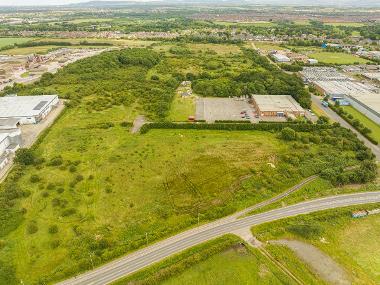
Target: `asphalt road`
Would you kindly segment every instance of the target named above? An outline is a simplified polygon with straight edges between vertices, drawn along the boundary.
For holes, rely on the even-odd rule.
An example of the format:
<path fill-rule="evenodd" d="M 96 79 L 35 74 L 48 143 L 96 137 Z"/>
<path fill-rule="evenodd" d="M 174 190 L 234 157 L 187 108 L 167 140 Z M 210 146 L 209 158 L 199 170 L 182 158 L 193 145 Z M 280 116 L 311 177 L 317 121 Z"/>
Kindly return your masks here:
<path fill-rule="evenodd" d="M 357 134 L 358 138 L 369 148 L 370 148 L 375 155 L 377 161 L 380 161 L 380 147 L 373 144 L 356 130 L 348 123 L 332 110 L 329 108 L 323 107 L 319 108 L 322 109 L 328 117 L 341 124 L 341 126 L 351 130 L 356 134 Z M 321 106 L 321 102 L 320 97 L 313 95 L 311 95 L 312 101 L 319 106 Z"/>
<path fill-rule="evenodd" d="M 289 217 L 323 210 L 355 205 L 375 203 L 380 203 L 380 191 L 378 192 L 370 192 L 333 196 L 309 201 L 305 202 L 238 219 L 230 220 L 223 220 L 224 222 L 216 222 L 184 232 L 135 252 L 79 276 L 60 283 L 58 285 L 99 285 L 108 284 L 122 277 L 142 269 L 165 258 L 201 243 L 228 233 L 249 227 Z"/>

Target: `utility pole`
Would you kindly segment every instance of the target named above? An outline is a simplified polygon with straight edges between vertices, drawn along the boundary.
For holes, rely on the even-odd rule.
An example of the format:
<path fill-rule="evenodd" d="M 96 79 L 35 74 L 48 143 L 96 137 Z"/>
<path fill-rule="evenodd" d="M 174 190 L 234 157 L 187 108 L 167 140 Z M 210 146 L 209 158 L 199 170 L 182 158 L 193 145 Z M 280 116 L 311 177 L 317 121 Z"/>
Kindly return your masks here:
<path fill-rule="evenodd" d="M 148 233 L 146 231 L 146 243 L 148 246 Z"/>
<path fill-rule="evenodd" d="M 200 213 L 198 211 L 198 217 L 197 218 L 198 222 L 198 226 L 199 226 L 200 218 Z"/>

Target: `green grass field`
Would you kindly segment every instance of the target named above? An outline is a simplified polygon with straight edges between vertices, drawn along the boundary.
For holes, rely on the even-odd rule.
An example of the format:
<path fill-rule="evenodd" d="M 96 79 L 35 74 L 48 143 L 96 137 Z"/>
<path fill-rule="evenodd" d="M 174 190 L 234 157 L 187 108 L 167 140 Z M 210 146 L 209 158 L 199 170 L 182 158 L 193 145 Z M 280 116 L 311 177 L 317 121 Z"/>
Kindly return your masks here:
<path fill-rule="evenodd" d="M 378 141 L 380 141 L 380 125 L 379 125 L 351 106 L 342 106 L 342 107 L 346 112 L 350 114 L 356 119 L 360 121 L 365 127 L 369 128 L 372 132 L 370 135 L 375 139 Z"/>
<path fill-rule="evenodd" d="M 195 114 L 195 97 L 193 96 L 183 98 L 178 94 L 176 94 L 176 95 L 172 103 L 172 104 L 168 118 L 168 120 L 173 121 L 187 121 L 189 116 L 194 116 Z"/>
<path fill-rule="evenodd" d="M 380 245 L 378 241 L 380 234 L 380 214 L 358 219 L 351 218 L 351 209 L 364 209 L 379 208 L 380 204 L 376 205 L 371 205 L 326 211 L 297 217 L 266 224 L 253 228 L 253 231 L 260 240 L 269 240 L 281 238 L 298 239 L 308 242 L 319 248 L 330 256 L 342 266 L 350 276 L 354 284 L 371 284 L 375 285 L 380 283 Z"/>
<path fill-rule="evenodd" d="M 285 50 L 286 48 L 284 47 L 266 42 L 254 42 L 254 46 L 255 44 L 256 48 L 258 48 L 265 51 L 276 50 Z"/>
<path fill-rule="evenodd" d="M 32 40 L 32 38 L 28 38 L 22 37 L 23 38 L 19 37 L 21 38 L 0 38 L 0 48 L 6 46 L 11 45 L 16 43 L 18 44 L 27 42 L 31 40 Z"/>
<path fill-rule="evenodd" d="M 350 54 L 338 52 L 317 52 L 315 53 L 310 53 L 308 56 L 317 60 L 320 62 L 324 63 L 335 64 L 352 64 L 357 63 L 364 64 L 368 62 L 369 60 L 364 59 Z"/>
<path fill-rule="evenodd" d="M 191 284 L 208 285 L 216 285 L 223 284 L 227 285 L 242 284 L 266 284 L 270 285 L 275 284 L 295 284 L 295 282 L 282 274 L 275 269 L 273 264 L 263 256 L 261 254 L 258 250 L 252 248 L 252 252 L 241 246 L 237 246 L 213 256 L 202 262 L 193 266 L 184 272 L 159 284 L 166 285 Z"/>
<path fill-rule="evenodd" d="M 366 25 L 364 23 L 356 22 L 324 22 L 325 25 L 331 25 L 337 27 L 345 26 L 348 27 L 362 27 Z"/>

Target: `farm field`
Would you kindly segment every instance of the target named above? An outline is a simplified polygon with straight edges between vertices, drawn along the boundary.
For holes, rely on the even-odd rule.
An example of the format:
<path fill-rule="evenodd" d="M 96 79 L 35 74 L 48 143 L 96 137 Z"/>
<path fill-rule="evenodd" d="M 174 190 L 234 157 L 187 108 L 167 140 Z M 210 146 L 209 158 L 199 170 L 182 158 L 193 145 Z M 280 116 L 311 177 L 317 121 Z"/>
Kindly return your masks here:
<path fill-rule="evenodd" d="M 0 48 L 6 46 L 11 45 L 16 43 L 20 44 L 19 43 L 29 42 L 28 41 L 32 40 L 32 38 L 28 38 L 22 37 L 23 38 L 19 37 L 21 38 L 0 38 Z M 2 53 L 4 53 L 3 51 Z"/>
<path fill-rule="evenodd" d="M 261 42 L 255 41 L 254 43 L 256 47 L 257 48 L 258 48 L 265 51 L 276 50 L 284 50 L 287 48 L 281 46 L 265 42 Z"/>
<path fill-rule="evenodd" d="M 331 52 L 315 52 L 317 53 L 312 53 L 308 54 L 309 57 L 318 60 L 319 62 L 333 64 L 352 64 L 357 63 L 364 64 L 368 62 L 369 60 L 364 59 L 350 54 L 338 52 L 337 53 Z"/>
<path fill-rule="evenodd" d="M 362 27 L 366 25 L 364 23 L 356 22 L 324 22 L 325 25 L 331 25 L 337 27 L 343 26 L 352 27 Z"/>
<path fill-rule="evenodd" d="M 370 135 L 378 141 L 380 141 L 380 126 L 373 121 L 357 110 L 354 107 L 350 106 L 342 106 L 342 107 L 346 112 L 350 114 L 356 119 L 360 121 L 365 127 L 369 128 L 372 132 Z"/>
<path fill-rule="evenodd" d="M 353 281 L 353 284 L 379 284 L 380 280 L 380 248 L 376 237 L 380 236 L 380 215 L 369 216 L 359 219 L 353 219 L 351 216 L 351 209 L 364 209 L 380 208 L 379 204 L 376 205 L 360 206 L 360 207 L 326 211 L 305 216 L 301 216 L 280 221 L 263 225 L 253 228 L 254 233 L 260 240 L 287 239 L 296 239 L 308 242 L 325 252 L 342 266 Z M 367 237 L 364 243 L 362 237 Z"/>

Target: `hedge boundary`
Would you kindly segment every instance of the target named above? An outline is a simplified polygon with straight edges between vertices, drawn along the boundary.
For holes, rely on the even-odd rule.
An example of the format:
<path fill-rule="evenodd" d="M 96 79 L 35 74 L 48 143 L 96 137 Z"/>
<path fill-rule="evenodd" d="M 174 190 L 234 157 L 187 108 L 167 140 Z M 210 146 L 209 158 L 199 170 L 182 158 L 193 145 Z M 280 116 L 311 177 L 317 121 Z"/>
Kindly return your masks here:
<path fill-rule="evenodd" d="M 306 132 L 324 129 L 334 128 L 334 125 L 322 124 L 292 123 L 285 122 L 283 123 L 264 123 L 256 124 L 234 123 L 212 123 L 214 124 L 206 123 L 183 123 L 161 122 L 145 123 L 140 130 L 140 133 L 143 134 L 147 133 L 150 129 L 182 129 L 205 130 L 217 130 L 240 131 L 248 130 L 269 131 L 280 131 L 285 128 L 288 127 L 296 131 Z"/>
<path fill-rule="evenodd" d="M 348 118 L 345 111 L 339 107 L 329 104 L 329 107 L 337 114 L 348 123 L 356 130 L 362 135 L 375 145 L 378 145 L 379 143 L 378 141 L 369 135 L 370 133 L 363 132 L 363 128 L 360 126 L 364 126 L 360 122 L 359 126 L 355 126 L 350 118 Z"/>

